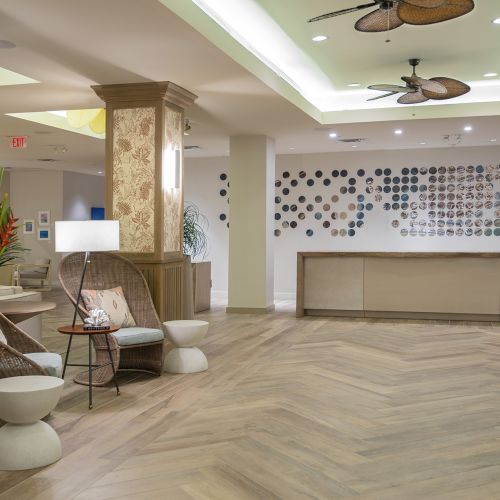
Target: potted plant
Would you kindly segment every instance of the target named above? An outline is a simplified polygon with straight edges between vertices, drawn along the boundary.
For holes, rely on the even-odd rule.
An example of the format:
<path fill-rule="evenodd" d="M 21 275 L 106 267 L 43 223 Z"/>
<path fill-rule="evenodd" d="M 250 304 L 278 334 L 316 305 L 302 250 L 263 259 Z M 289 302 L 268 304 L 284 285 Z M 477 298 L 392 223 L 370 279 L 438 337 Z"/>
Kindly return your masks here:
<path fill-rule="evenodd" d="M 8 202 L 8 193 L 4 192 L 0 202 L 0 268 L 6 266 L 14 260 L 22 256 L 28 249 L 24 248 L 19 240 L 17 223 L 18 219 L 13 216 L 12 210 Z M 4 168 L 0 166 L 0 184 L 2 183 L 4 174 Z M 9 270 L 9 277 L 13 271 Z"/>
<path fill-rule="evenodd" d="M 202 261 L 207 252 L 207 240 L 206 231 L 208 227 L 208 222 L 206 218 L 200 211 L 198 207 L 192 203 L 186 202 L 184 208 L 184 229 L 183 252 L 193 260 L 200 257 L 200 261 L 192 262 L 193 286 L 193 293 L 194 313 L 199 312 L 210 308 L 211 270 L 211 261 Z"/>

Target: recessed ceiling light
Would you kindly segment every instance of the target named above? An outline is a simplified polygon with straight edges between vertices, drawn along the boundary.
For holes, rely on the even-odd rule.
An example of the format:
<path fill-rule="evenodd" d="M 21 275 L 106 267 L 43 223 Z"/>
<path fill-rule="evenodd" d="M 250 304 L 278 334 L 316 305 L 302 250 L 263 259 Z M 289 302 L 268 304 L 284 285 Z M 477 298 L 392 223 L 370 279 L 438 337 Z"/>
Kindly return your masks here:
<path fill-rule="evenodd" d="M 359 87 L 362 85 L 359 83 L 352 83 L 348 84 L 348 87 Z"/>
<path fill-rule="evenodd" d="M 497 142 L 497 139 L 496 138 L 492 138 L 491 140 L 490 138 L 490 142 Z"/>
<path fill-rule="evenodd" d="M 394 129 L 394 134 L 398 135 L 402 135 L 403 133 L 404 132 L 400 129 L 396 129 L 395 131 Z"/>
<path fill-rule="evenodd" d="M 350 146 L 353 148 L 357 148 L 359 146 L 355 145 Z"/>
<path fill-rule="evenodd" d="M 16 46 L 14 43 L 7 40 L 0 40 L 0 49 L 8 49 L 15 48 Z"/>
<path fill-rule="evenodd" d="M 103 174 L 103 171 L 99 171 L 96 173 L 100 174 Z"/>
<path fill-rule="evenodd" d="M 426 145 L 426 142 L 420 142 L 420 145 Z"/>
<path fill-rule="evenodd" d="M 500 24 L 500 18 L 497 18 L 491 21 L 493 22 L 491 23 L 496 24 Z"/>
<path fill-rule="evenodd" d="M 331 138 L 335 138 L 337 137 L 337 133 L 333 132 L 331 132 L 330 134 L 329 132 L 329 137 Z"/>
<path fill-rule="evenodd" d="M 289 150 L 291 150 L 291 151 L 296 149 L 294 147 L 290 147 Z"/>
<path fill-rule="evenodd" d="M 464 130 L 465 132 L 469 132 L 473 130 L 472 126 L 468 125 L 466 125 L 465 127 L 464 125 Z"/>
<path fill-rule="evenodd" d="M 498 76 L 498 73 L 492 72 L 488 73 L 485 73 L 483 76 L 487 78 L 490 78 Z"/>
<path fill-rule="evenodd" d="M 316 35 L 318 36 L 314 36 L 312 39 L 313 42 L 320 42 L 324 41 L 328 39 L 328 36 L 324 35 Z"/>

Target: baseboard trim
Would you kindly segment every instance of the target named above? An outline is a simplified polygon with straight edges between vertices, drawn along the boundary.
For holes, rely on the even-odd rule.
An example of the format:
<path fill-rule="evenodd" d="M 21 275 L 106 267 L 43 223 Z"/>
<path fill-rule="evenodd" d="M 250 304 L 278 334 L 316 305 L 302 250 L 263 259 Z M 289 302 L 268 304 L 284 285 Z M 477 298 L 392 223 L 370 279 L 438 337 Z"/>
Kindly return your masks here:
<path fill-rule="evenodd" d="M 275 311 L 275 304 L 262 308 L 256 308 L 234 307 L 226 307 L 226 313 L 235 314 L 266 314 L 271 313 Z"/>
<path fill-rule="evenodd" d="M 373 311 L 351 310 L 310 309 L 304 309 L 304 316 L 340 317 L 359 318 L 392 319 L 429 320 L 462 321 L 489 322 L 500 322 L 500 315 L 490 314 L 481 314 L 463 313 L 459 314 L 449 313 L 421 312 L 389 311 Z"/>

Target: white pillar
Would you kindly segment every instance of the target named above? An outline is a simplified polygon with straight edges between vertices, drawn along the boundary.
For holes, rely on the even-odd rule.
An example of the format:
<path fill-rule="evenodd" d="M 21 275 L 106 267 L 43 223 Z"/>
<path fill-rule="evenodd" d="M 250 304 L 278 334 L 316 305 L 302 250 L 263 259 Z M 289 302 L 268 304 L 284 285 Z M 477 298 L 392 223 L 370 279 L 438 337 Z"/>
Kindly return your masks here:
<path fill-rule="evenodd" d="M 251 135 L 247 136 L 235 136 L 230 138 L 230 186 L 229 227 L 229 264 L 228 303 L 227 312 L 254 313 L 266 313 L 274 310 L 274 263 L 273 246 L 275 158 L 274 140 L 262 135 Z"/>

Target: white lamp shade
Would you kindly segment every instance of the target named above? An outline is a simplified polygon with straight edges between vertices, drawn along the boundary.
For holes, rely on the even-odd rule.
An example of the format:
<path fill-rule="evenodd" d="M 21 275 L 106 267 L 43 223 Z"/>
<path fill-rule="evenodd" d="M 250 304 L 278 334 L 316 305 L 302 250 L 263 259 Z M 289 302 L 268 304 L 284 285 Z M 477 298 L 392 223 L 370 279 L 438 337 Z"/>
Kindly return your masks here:
<path fill-rule="evenodd" d="M 105 220 L 91 220 L 87 221 L 55 221 L 55 248 L 56 252 L 84 252 L 110 251 L 119 250 L 119 221 Z"/>

